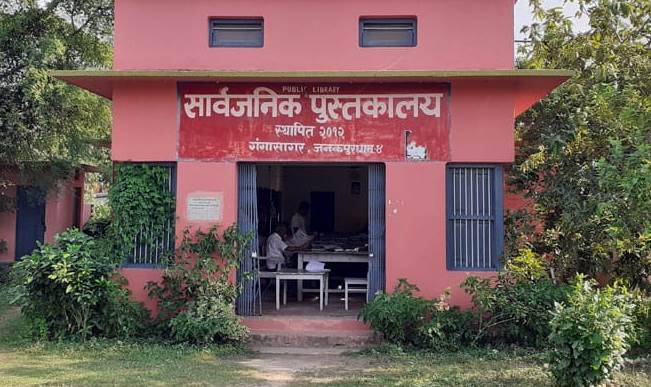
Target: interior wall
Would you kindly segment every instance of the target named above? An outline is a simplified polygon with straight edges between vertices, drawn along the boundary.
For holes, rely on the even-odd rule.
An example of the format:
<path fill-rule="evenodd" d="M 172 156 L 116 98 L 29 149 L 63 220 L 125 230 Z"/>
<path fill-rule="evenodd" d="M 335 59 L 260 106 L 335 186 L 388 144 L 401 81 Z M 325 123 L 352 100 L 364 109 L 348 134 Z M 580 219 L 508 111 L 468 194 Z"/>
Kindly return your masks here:
<path fill-rule="evenodd" d="M 288 223 L 302 201 L 310 202 L 310 192 L 320 191 L 335 192 L 335 231 L 342 233 L 355 233 L 361 230 L 366 230 L 368 221 L 368 174 L 367 167 L 362 165 L 352 166 L 334 166 L 316 165 L 312 166 L 286 165 L 272 165 L 270 170 L 266 165 L 258 167 L 258 181 L 260 187 L 269 188 L 282 191 L 282 220 Z M 360 183 L 360 193 L 356 195 L 351 194 L 351 185 L 354 181 Z M 310 221 L 307 217 L 308 229 Z"/>

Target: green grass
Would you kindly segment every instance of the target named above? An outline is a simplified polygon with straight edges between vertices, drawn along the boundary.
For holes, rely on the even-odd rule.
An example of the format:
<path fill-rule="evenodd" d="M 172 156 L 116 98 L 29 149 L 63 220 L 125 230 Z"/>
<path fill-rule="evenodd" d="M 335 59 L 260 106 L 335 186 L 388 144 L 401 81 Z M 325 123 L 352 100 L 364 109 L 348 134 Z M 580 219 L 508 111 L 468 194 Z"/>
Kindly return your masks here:
<path fill-rule="evenodd" d="M 264 385 L 271 381 L 282 380 L 293 386 L 311 385 L 315 383 L 331 386 L 373 386 L 394 385 L 417 386 L 551 386 L 551 380 L 544 367 L 544 354 L 520 350 L 493 350 L 485 349 L 442 354 L 406 353 L 391 346 L 349 355 L 343 359 L 317 361 L 318 367 L 301 367 L 308 370 L 291 373 L 288 379 L 286 369 L 292 370 L 302 362 L 301 357 L 267 355 L 261 357 L 218 347 L 198 348 L 150 342 L 123 342 L 115 340 L 93 340 L 83 343 L 68 342 L 58 343 L 38 343 L 27 337 L 24 322 L 16 309 L 8 306 L 9 293 L 0 286 L 0 385 L 16 386 L 39 385 L 78 385 L 82 386 L 105 385 L 140 386 L 159 385 L 231 385 Z M 615 386 L 651 386 L 651 358 L 644 357 L 628 364 L 625 370 L 617 375 Z M 284 372 L 254 365 L 268 362 L 268 357 L 287 366 Z"/>
<path fill-rule="evenodd" d="M 27 337 L 24 322 L 15 308 L 8 307 L 7 302 L 9 297 L 6 290 L 0 289 L 0 385 L 20 386 L 50 384 L 57 385 L 81 385 L 85 386 L 100 385 L 144 386 L 155 385 L 250 385 L 259 382 L 252 369 L 239 365 L 235 360 L 244 355 L 235 351 L 219 348 L 200 348 L 154 343 L 123 342 L 115 340 L 94 340 L 83 343 L 68 342 L 62 343 L 38 343 Z"/>
<path fill-rule="evenodd" d="M 399 351 L 367 351 L 359 355 L 368 359 L 368 365 L 365 370 L 323 369 L 301 373 L 296 385 L 306 385 L 312 383 L 326 382 L 328 386 L 380 386 L 393 385 L 416 386 L 553 386 L 553 382 L 546 370 L 544 353 L 522 350 L 506 350 L 477 349 L 450 353 L 435 354 L 427 353 L 406 353 Z M 612 386 L 651 386 L 651 358 L 641 358 L 629 363 L 624 371 L 618 374 Z"/>

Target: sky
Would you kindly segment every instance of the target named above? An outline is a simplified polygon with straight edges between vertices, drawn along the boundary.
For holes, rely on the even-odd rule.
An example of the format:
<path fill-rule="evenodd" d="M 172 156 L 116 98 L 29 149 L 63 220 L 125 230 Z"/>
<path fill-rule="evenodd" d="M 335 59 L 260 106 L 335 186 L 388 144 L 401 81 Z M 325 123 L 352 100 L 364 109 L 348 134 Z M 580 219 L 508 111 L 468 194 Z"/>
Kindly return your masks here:
<path fill-rule="evenodd" d="M 514 9 L 514 35 L 516 40 L 520 40 L 525 37 L 519 32 L 523 26 L 531 24 L 533 19 L 529 5 L 529 0 L 518 0 Z M 545 8 L 558 7 L 563 7 L 565 15 L 573 16 L 578 8 L 574 2 L 563 6 L 564 0 L 543 0 L 543 4 Z M 574 26 L 576 31 L 581 31 L 587 29 L 587 20 L 584 18 L 580 20 L 575 20 Z"/>

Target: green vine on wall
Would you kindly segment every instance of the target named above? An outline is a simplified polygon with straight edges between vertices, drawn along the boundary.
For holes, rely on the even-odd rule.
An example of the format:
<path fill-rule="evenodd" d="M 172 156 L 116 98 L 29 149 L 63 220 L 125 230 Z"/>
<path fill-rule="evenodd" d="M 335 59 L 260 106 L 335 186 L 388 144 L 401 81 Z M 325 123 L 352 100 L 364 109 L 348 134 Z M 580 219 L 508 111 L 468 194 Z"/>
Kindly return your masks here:
<path fill-rule="evenodd" d="M 168 229 L 170 220 L 174 222 L 175 206 L 175 199 L 174 194 L 170 189 L 170 178 L 169 167 L 149 164 L 116 164 L 116 173 L 114 181 L 109 191 L 109 199 L 114 215 L 111 228 L 112 238 L 115 242 L 118 253 L 125 255 L 132 250 L 135 244 L 136 236 L 141 237 L 141 242 L 152 243 L 157 236 L 164 235 Z M 140 232 L 147 229 L 146 233 Z"/>

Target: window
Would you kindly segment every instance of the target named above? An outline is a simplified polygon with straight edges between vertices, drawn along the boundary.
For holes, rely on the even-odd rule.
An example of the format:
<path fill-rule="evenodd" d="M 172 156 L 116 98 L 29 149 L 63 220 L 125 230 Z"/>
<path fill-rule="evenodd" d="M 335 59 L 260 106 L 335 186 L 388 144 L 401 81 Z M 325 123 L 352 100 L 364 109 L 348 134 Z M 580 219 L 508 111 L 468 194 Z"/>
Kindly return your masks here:
<path fill-rule="evenodd" d="M 217 18 L 210 20 L 210 32 L 209 43 L 210 47 L 263 47 L 263 19 L 233 19 Z"/>
<path fill-rule="evenodd" d="M 503 246 L 503 205 L 502 170 L 500 166 L 490 165 L 449 165 L 447 169 L 446 183 L 447 209 L 447 264 L 448 270 L 499 270 Z"/>
<path fill-rule="evenodd" d="M 146 225 L 142 226 L 141 230 L 135 239 L 135 245 L 132 252 L 127 257 L 126 262 L 126 266 L 157 266 L 163 264 L 163 259 L 167 253 L 174 250 L 175 242 L 175 204 L 165 210 L 168 212 L 167 219 L 162 227 L 166 230 L 160 235 L 152 235 L 151 228 Z M 149 165 L 165 169 L 166 177 L 160 182 L 159 189 L 172 193 L 173 197 L 176 198 L 176 166 L 173 164 L 138 164 L 141 165 Z"/>
<path fill-rule="evenodd" d="M 416 20 L 403 18 L 401 19 L 392 19 L 364 18 L 360 20 L 360 26 L 359 43 L 360 47 L 416 47 Z"/>

